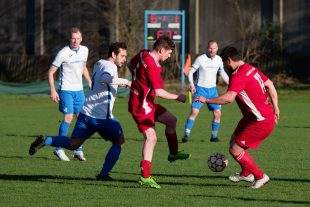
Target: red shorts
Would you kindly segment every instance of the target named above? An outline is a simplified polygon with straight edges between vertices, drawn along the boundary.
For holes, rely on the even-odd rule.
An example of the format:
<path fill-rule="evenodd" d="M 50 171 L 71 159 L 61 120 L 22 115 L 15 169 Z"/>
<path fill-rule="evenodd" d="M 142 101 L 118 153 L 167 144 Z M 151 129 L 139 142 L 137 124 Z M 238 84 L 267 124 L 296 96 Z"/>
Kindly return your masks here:
<path fill-rule="evenodd" d="M 139 112 L 134 110 L 131 113 L 135 121 L 140 132 L 142 133 L 148 129 L 155 126 L 155 122 L 157 119 L 157 117 L 161 115 L 167 111 L 164 107 L 158 104 L 153 104 L 153 105 L 150 112 L 146 114 L 144 110 L 140 110 Z"/>
<path fill-rule="evenodd" d="M 240 146 L 245 149 L 250 148 L 258 148 L 264 139 L 266 139 L 271 133 L 275 126 L 275 118 L 271 117 L 273 118 L 267 118 L 266 120 L 262 121 L 248 120 L 250 119 L 243 118 L 239 121 L 238 125 L 234 132 L 232 136 L 232 140 Z"/>

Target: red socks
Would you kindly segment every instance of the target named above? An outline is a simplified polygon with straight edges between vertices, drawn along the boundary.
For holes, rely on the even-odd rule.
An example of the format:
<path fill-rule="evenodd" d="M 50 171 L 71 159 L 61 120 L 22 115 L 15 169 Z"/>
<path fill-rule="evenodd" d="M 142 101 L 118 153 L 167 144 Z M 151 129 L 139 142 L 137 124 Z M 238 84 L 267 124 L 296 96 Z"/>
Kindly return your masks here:
<path fill-rule="evenodd" d="M 256 180 L 262 178 L 264 173 L 263 172 L 258 166 L 247 151 L 244 151 L 236 157 L 233 158 L 241 165 L 242 170 L 241 175 L 246 176 L 247 176 L 251 173 L 253 174 Z"/>
<path fill-rule="evenodd" d="M 177 136 L 175 132 L 171 134 L 166 132 L 165 130 L 165 135 L 167 139 L 168 143 L 169 150 L 170 154 L 175 155 L 178 153 L 178 147 Z"/>
<path fill-rule="evenodd" d="M 142 177 L 147 178 L 151 176 L 152 164 L 150 161 L 146 160 L 141 160 L 140 164 L 141 172 Z"/>

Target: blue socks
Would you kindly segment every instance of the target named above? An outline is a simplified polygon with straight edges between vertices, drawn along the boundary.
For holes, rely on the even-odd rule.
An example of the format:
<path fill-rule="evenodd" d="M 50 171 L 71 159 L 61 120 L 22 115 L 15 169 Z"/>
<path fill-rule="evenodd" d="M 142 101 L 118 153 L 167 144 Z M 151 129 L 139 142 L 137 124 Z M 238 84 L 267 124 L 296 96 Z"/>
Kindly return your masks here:
<path fill-rule="evenodd" d="M 59 131 L 58 135 L 61 136 L 67 136 L 69 127 L 70 127 L 70 123 L 63 121 L 62 121 L 59 127 Z"/>
<path fill-rule="evenodd" d="M 218 132 L 220 127 L 220 123 L 218 122 L 212 121 L 211 130 L 212 130 L 211 135 L 212 138 L 217 138 L 218 136 Z"/>
<path fill-rule="evenodd" d="M 70 146 L 70 139 L 68 137 L 64 136 L 47 136 L 45 139 L 44 144 L 48 146 L 52 146 L 56 147 L 67 148 Z"/>
<path fill-rule="evenodd" d="M 121 146 L 117 144 L 113 144 L 107 154 L 102 169 L 100 173 L 101 176 L 107 176 L 118 160 L 121 152 Z"/>
<path fill-rule="evenodd" d="M 192 127 L 193 128 L 195 120 L 191 119 L 187 119 L 185 126 L 185 130 L 184 134 L 189 137 Z"/>

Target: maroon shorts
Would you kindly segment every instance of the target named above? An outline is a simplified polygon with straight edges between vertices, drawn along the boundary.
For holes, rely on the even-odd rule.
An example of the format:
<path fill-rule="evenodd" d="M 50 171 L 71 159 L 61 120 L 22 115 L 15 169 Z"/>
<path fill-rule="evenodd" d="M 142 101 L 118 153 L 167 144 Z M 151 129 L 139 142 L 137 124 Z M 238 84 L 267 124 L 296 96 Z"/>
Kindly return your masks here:
<path fill-rule="evenodd" d="M 232 141 L 233 141 L 243 148 L 247 149 L 248 148 L 258 148 L 262 142 L 264 140 L 270 135 L 275 126 L 275 119 L 273 116 L 262 121 L 248 120 L 250 119 L 243 118 L 239 121 L 238 125 L 234 132 L 232 136 Z"/>
<path fill-rule="evenodd" d="M 145 132 L 147 129 L 155 126 L 155 122 L 157 119 L 157 117 L 161 115 L 167 111 L 164 107 L 158 104 L 154 104 L 150 112 L 146 114 L 145 114 L 143 109 L 143 113 L 139 113 L 131 112 L 132 115 L 136 123 L 138 128 L 141 133 Z"/>

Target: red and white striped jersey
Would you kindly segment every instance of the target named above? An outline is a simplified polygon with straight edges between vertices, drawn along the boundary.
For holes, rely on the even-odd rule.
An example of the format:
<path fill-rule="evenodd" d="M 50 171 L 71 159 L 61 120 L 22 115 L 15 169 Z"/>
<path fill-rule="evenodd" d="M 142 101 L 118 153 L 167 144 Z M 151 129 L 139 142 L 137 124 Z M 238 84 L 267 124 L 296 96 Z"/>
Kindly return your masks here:
<path fill-rule="evenodd" d="M 236 101 L 244 117 L 251 119 L 257 120 L 258 121 L 262 121 L 274 114 L 273 106 L 270 101 L 264 85 L 264 82 L 269 79 L 258 69 L 246 63 L 235 70 L 230 79 L 230 82 L 227 91 L 233 91 L 237 93 Z"/>

